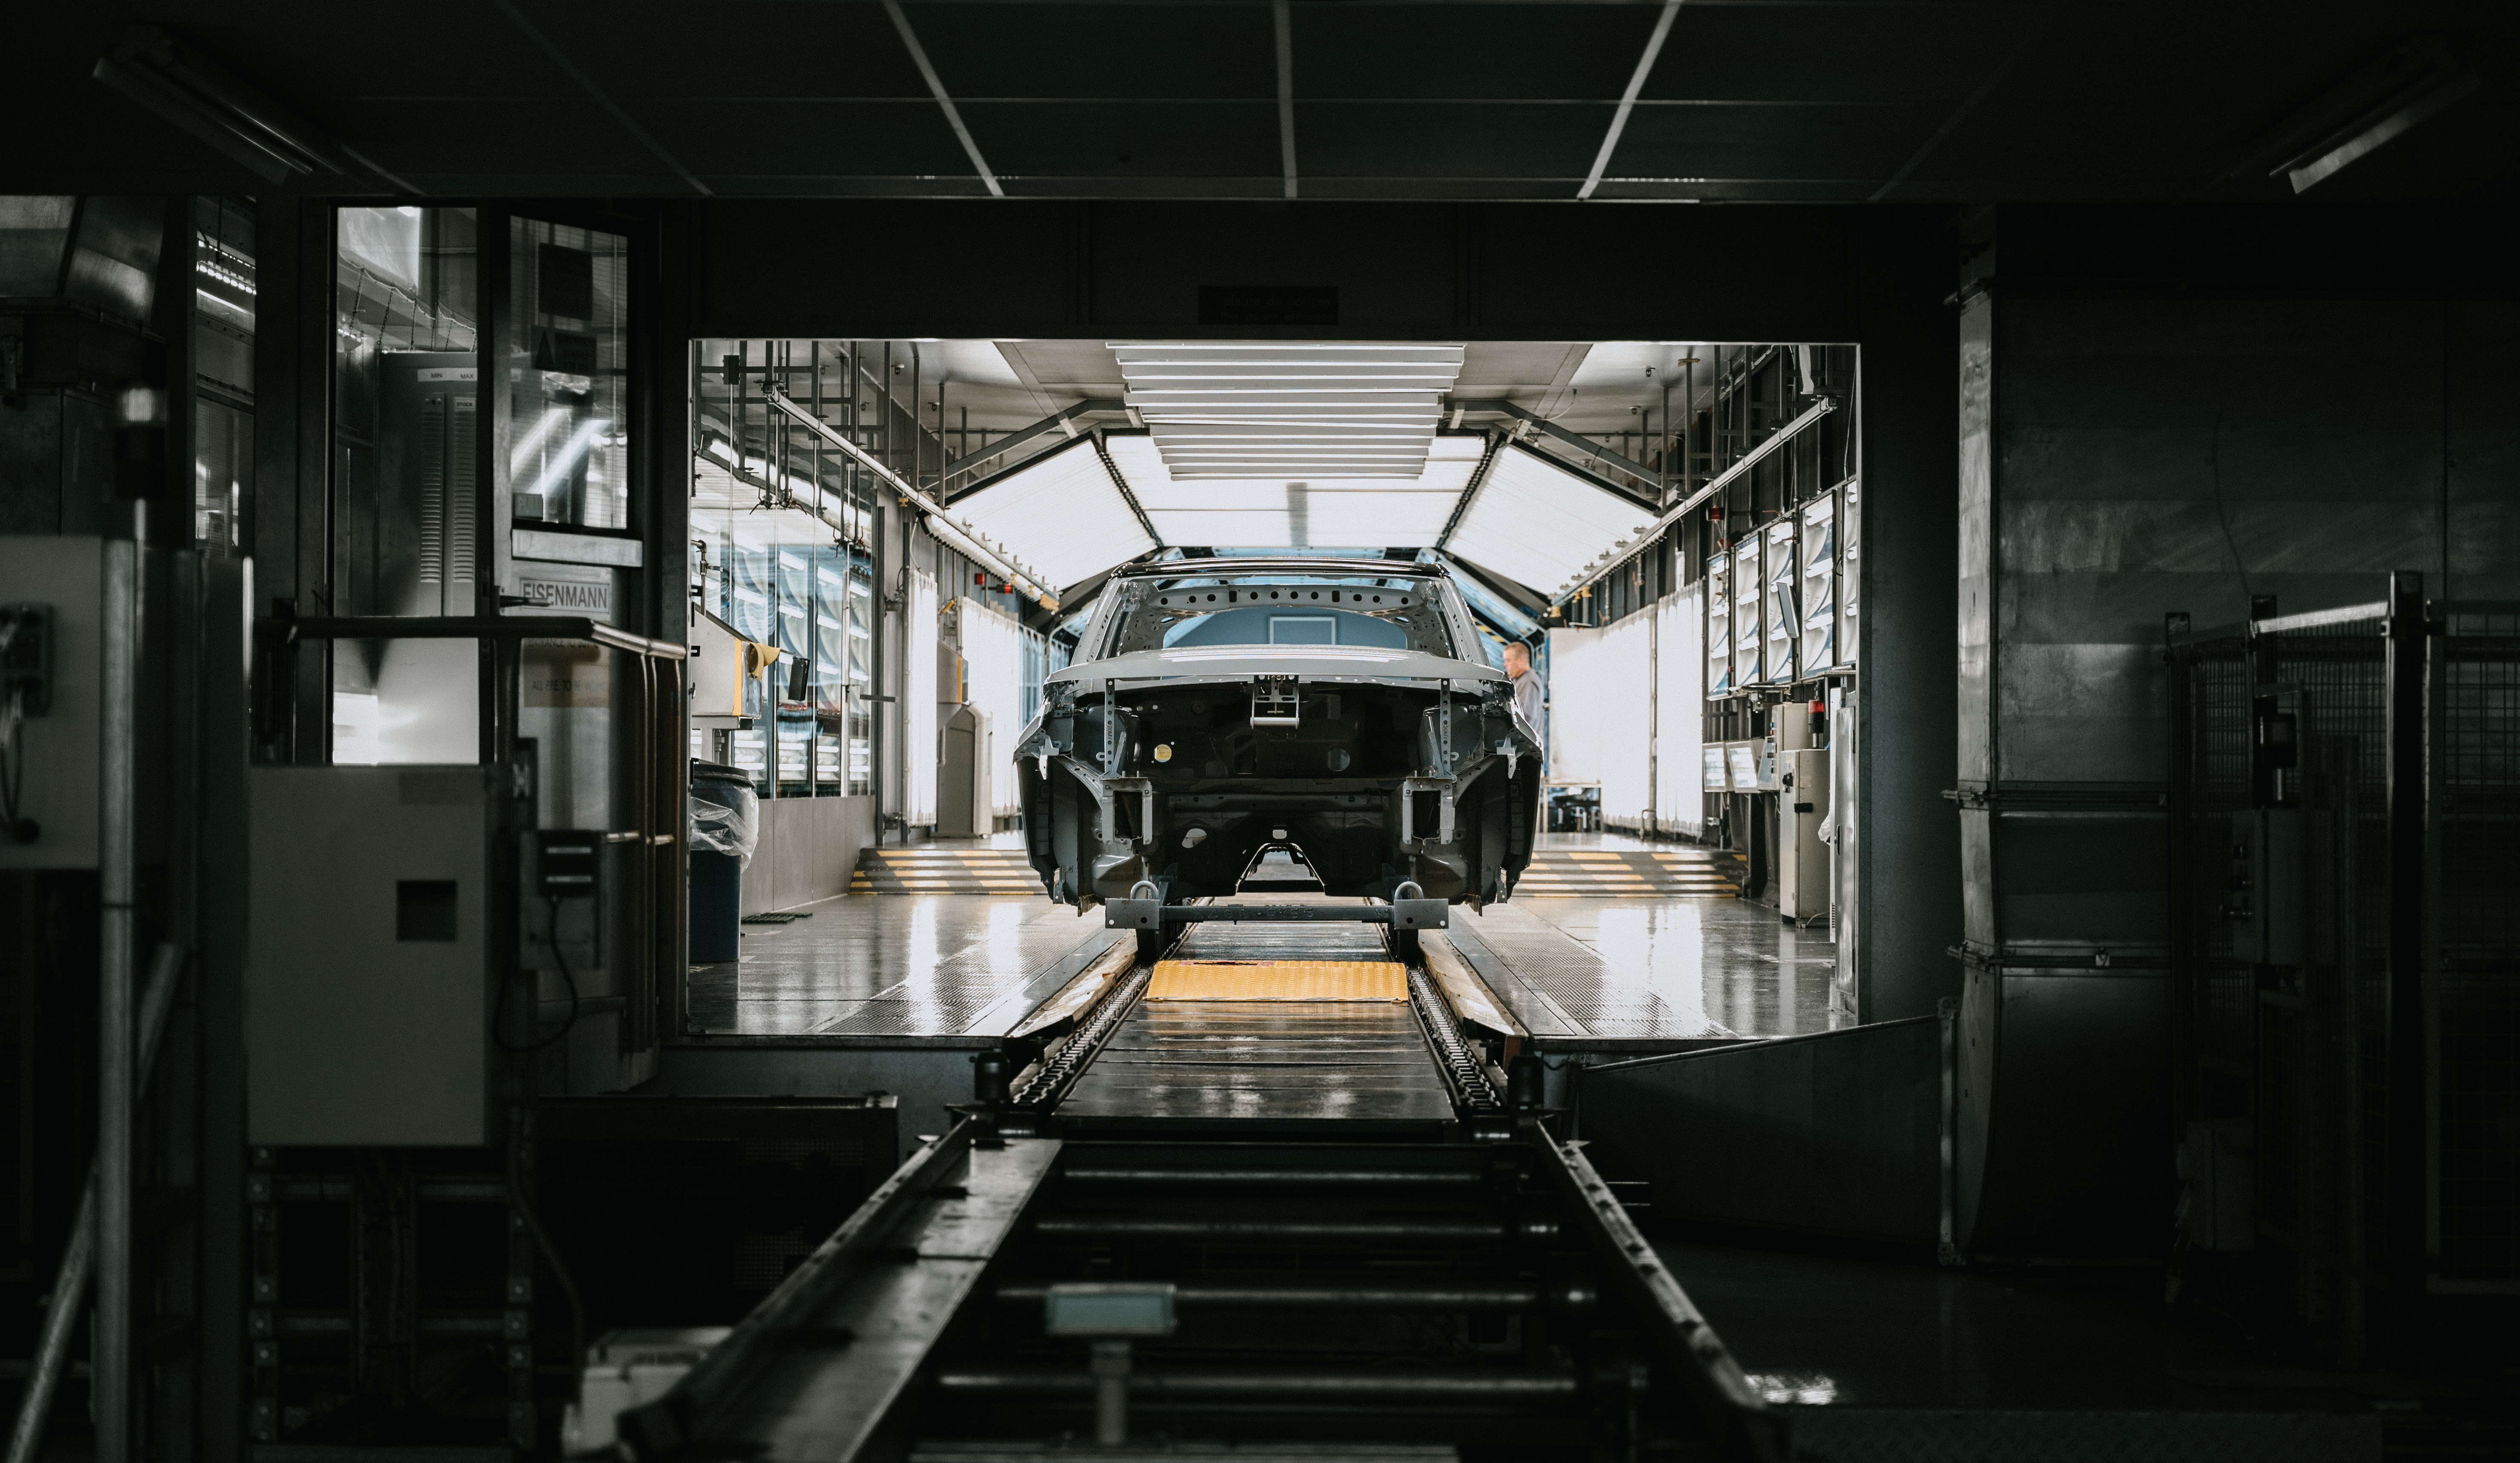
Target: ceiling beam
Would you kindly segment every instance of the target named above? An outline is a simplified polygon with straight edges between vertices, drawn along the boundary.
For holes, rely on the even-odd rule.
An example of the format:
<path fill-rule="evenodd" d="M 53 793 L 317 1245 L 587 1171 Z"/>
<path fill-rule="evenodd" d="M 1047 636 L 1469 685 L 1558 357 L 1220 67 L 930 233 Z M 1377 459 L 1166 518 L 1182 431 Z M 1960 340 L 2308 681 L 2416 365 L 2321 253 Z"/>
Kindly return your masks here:
<path fill-rule="evenodd" d="M 1004 457 L 1012 449 L 1056 430 L 1075 436 L 1074 418 L 1094 413 L 1118 413 L 1125 410 L 1124 403 L 1116 399 L 1089 398 L 999 438 L 978 451 L 947 465 L 939 474 L 938 485 L 941 498 L 952 479 L 987 462 Z"/>
<path fill-rule="evenodd" d="M 1290 200 L 1299 197 L 1293 108 L 1291 28 L 1289 0 L 1272 0 L 1277 70 L 1277 102 L 1283 180 L 1283 197 Z"/>
<path fill-rule="evenodd" d="M 714 193 L 583 72 L 509 0 L 496 0 L 497 8 L 608 115 L 699 195 L 714 198 Z"/>
<path fill-rule="evenodd" d="M 1991 94 L 2045 32 L 2046 25 L 2036 26 L 2017 43 L 2012 50 L 1953 111 L 1889 178 L 1868 197 L 1867 202 L 1878 202 L 1906 181 L 1914 171 Z"/>
<path fill-rule="evenodd" d="M 1576 195 L 1578 200 L 1590 200 L 1599 185 L 1634 109 L 1642 86 L 1648 78 L 1681 8 L 1682 0 L 1665 0 L 1662 10 L 1615 111 L 1606 134 L 1586 180 Z"/>
<path fill-rule="evenodd" d="M 907 50 L 984 186 L 992 197 L 1005 198 L 1005 193 L 993 171 L 989 166 L 916 34 L 899 0 L 884 0 L 884 8 Z"/>
<path fill-rule="evenodd" d="M 1664 483 L 1660 473 L 1599 444 L 1534 414 L 1514 402 L 1501 399 L 1457 399 L 1447 403 L 1450 407 L 1466 412 L 1497 412 L 1528 423 L 1532 429 L 1581 449 L 1594 458 L 1610 464 L 1651 485 L 1659 492 Z"/>

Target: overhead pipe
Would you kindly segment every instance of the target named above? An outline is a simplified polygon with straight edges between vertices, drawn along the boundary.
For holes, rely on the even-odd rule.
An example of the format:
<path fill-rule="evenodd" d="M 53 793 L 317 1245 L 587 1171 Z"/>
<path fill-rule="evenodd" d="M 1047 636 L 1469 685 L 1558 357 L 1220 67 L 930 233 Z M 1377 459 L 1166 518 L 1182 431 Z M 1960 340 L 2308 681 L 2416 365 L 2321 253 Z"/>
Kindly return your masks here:
<path fill-rule="evenodd" d="M 750 453 L 740 453 L 715 426 L 704 427 L 700 455 L 719 465 L 738 480 L 767 492 L 781 494 L 790 505 L 817 517 L 851 543 L 864 548 L 869 542 L 869 528 L 864 514 L 848 504 L 832 505 L 826 489 L 809 480 L 804 485 L 815 493 L 814 504 L 810 509 L 797 504 L 796 474 Z"/>
<path fill-rule="evenodd" d="M 1583 1383 L 1573 1372 L 1539 1370 L 1493 1371 L 1284 1373 L 1254 1370 L 1249 1372 L 1205 1371 L 1137 1372 L 1127 1377 L 1128 1392 L 1157 1399 L 1198 1398 L 1280 1403 L 1360 1401 L 1470 1404 L 1519 1401 L 1542 1402 L 1570 1400 L 1581 1396 Z M 1086 1371 L 1012 1370 L 943 1372 L 934 1379 L 937 1390 L 947 1396 L 1061 1395 L 1092 1392 L 1096 1379 Z"/>
<path fill-rule="evenodd" d="M 1569 1286 L 1552 1295 L 1536 1282 L 1504 1281 L 1423 1284 L 1396 1283 L 1342 1285 L 1179 1285 L 1174 1288 L 1176 1306 L 1186 1308 L 1255 1309 L 1357 1309 L 1433 1311 L 1510 1310 L 1530 1308 L 1549 1301 L 1587 1299 L 1581 1288 Z M 1050 1284 L 1017 1282 L 1000 1286 L 994 1295 L 1000 1304 L 1040 1305 L 1048 1298 Z"/>
<path fill-rule="evenodd" d="M 1754 447 L 1738 461 L 1700 487 L 1630 541 L 1634 547 L 1612 550 L 1579 571 L 1576 577 L 1560 587 L 1551 605 L 1561 605 L 1570 600 L 1581 587 L 1615 570 L 1705 502 L 1714 497 L 1806 428 L 1838 408 L 1836 398 L 1822 395 L 1809 408 Z"/>
<path fill-rule="evenodd" d="M 104 545 L 101 734 L 99 747 L 100 829 L 99 1111 L 95 1166 L 97 1288 L 91 1343 L 92 1393 L 98 1463 L 127 1463 L 131 1456 L 128 1409 L 131 1356 L 135 1030 L 133 1003 L 136 859 L 137 703 L 141 636 L 141 545 L 134 539 L 113 539 Z"/>
<path fill-rule="evenodd" d="M 1009 557 L 983 545 L 975 532 L 948 517 L 942 505 L 890 469 L 877 457 L 795 402 L 781 383 L 765 384 L 765 403 L 782 411 L 869 470 L 926 515 L 923 526 L 939 541 L 995 573 L 1047 609 L 1057 611 L 1060 605 L 1056 594 L 1041 587 L 1033 576 L 1018 569 Z"/>

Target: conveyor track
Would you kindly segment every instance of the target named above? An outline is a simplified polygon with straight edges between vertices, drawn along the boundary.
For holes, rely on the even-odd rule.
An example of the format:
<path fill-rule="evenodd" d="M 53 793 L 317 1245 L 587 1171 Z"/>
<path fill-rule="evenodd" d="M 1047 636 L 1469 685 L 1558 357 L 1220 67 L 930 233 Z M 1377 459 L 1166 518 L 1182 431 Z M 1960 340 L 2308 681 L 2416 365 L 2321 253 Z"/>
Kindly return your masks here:
<path fill-rule="evenodd" d="M 991 1459 L 1058 1454 L 1114 1424 L 1158 1452 L 1227 1449 L 1227 1456 L 1594 1459 L 1668 1451 L 1763 1461 L 1783 1457 L 1782 1431 L 1583 1157 L 1510 1103 L 1464 1031 L 1442 983 L 1464 977 L 1406 960 L 1406 999 L 1390 998 L 1372 971 L 1307 985 L 1275 964 L 1254 999 L 1149 999 L 1154 961 L 1114 956 L 1041 1007 L 1007 1100 L 987 1102 L 922 1152 L 672 1394 L 622 1418 L 633 1463 L 683 1457 Z M 1370 925 L 1195 922 L 1165 955 L 1206 961 L 1388 961 L 1386 937 Z M 1162 1294 L 1165 1324 L 1088 1345 L 1049 1321 L 1060 1305 L 1116 1291 Z M 1167 989 L 1212 992 L 1221 969 Z"/>
<path fill-rule="evenodd" d="M 1493 1071 L 1462 1036 L 1458 1018 L 1421 966 L 1413 941 L 1398 947 L 1379 926 L 1310 920 L 1259 923 L 1191 923 L 1162 958 L 1197 962 L 1407 962 L 1406 1000 L 1150 999 L 1151 959 L 1145 959 L 1086 1013 L 1072 1034 L 1015 1080 L 1012 1103 L 1018 1130 L 1036 1130 L 1054 1119 L 1063 1132 L 1215 1123 L 1292 1130 L 1325 1123 L 1373 1125 L 1389 1135 L 1502 1115 L 1506 1104 Z"/>
<path fill-rule="evenodd" d="M 1104 1352 L 1045 1325 L 1060 1292 L 1161 1291 L 1170 1322 L 1137 1333 L 1122 1384 L 1128 1437 L 1143 1451 L 1314 1457 L 1516 1458 L 1570 1463 L 1648 1455 L 1779 1461 L 1788 1451 L 1781 1427 L 1580 1154 L 1531 1122 L 1496 1141 L 1463 1143 L 1088 1141 L 995 1135 L 968 1119 L 928 1146 L 673 1393 L 621 1418 L 631 1459 L 752 1457 L 840 1463 L 873 1456 L 1026 1458 L 1077 1451 L 1102 1424 L 1096 1386 Z"/>

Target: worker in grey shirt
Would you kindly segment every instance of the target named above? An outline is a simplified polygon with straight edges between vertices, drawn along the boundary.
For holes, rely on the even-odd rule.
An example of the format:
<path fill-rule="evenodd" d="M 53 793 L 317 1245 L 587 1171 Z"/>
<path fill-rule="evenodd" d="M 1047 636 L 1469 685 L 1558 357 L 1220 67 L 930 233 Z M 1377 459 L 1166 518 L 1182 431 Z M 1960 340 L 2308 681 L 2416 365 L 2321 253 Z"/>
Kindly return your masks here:
<path fill-rule="evenodd" d="M 1529 645 L 1519 641 L 1510 641 L 1504 645 L 1504 668 L 1512 685 L 1515 707 L 1532 730 L 1533 735 L 1545 750 L 1548 745 L 1542 682 L 1533 667 Z"/>

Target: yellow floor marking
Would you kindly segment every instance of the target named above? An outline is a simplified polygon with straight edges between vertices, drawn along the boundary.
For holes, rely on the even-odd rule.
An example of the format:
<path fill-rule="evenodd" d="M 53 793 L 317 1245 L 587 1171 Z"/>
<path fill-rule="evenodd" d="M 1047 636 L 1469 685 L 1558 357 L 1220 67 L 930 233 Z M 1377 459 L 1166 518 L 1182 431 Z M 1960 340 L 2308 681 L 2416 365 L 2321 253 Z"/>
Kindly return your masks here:
<path fill-rule="evenodd" d="M 1184 959 L 1160 961 L 1153 972 L 1146 998 L 1153 1000 L 1358 1001 L 1400 1001 L 1409 998 L 1404 966 L 1390 961 L 1204 961 Z"/>

